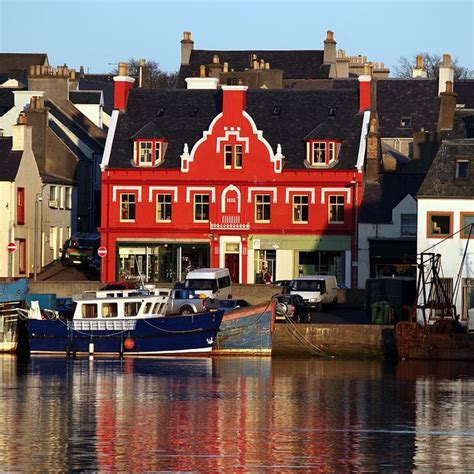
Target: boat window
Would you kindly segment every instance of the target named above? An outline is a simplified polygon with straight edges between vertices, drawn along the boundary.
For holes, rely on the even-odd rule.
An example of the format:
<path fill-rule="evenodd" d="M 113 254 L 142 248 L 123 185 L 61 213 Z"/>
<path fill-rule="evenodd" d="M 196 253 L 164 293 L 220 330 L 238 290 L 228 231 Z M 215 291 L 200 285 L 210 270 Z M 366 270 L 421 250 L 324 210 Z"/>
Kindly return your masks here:
<path fill-rule="evenodd" d="M 139 310 L 141 305 L 141 302 L 125 302 L 124 305 L 124 315 L 127 317 L 133 317 L 137 316 Z"/>
<path fill-rule="evenodd" d="M 98 309 L 97 304 L 91 303 L 87 304 L 83 304 L 82 307 L 82 318 L 97 318 L 98 314 Z"/>
<path fill-rule="evenodd" d="M 157 315 L 158 314 L 162 314 L 164 304 L 162 303 L 155 303 L 153 310 L 153 314 Z"/>
<path fill-rule="evenodd" d="M 146 303 L 144 311 L 145 314 L 150 314 L 151 312 L 151 311 L 153 304 L 151 302 L 147 302 L 149 303 Z"/>
<path fill-rule="evenodd" d="M 113 317 L 117 317 L 118 315 L 118 307 L 117 303 L 113 303 L 111 302 L 109 303 L 103 303 L 102 306 L 102 317 L 106 318 Z"/>

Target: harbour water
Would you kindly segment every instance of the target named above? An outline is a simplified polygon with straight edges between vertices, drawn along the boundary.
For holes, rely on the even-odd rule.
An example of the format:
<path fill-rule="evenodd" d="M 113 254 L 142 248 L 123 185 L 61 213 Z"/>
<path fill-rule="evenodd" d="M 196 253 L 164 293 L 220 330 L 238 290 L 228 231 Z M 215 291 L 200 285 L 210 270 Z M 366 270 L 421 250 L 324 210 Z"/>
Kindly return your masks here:
<path fill-rule="evenodd" d="M 26 362 L 18 362 L 15 357 L 3 356 L 0 360 L 0 462 L 2 471 L 99 471 L 286 472 L 295 470 L 316 472 L 393 471 L 467 472 L 474 466 L 474 367 L 473 363 L 354 361 L 331 359 L 210 358 L 194 359 L 66 360 L 62 358 L 33 358 Z"/>

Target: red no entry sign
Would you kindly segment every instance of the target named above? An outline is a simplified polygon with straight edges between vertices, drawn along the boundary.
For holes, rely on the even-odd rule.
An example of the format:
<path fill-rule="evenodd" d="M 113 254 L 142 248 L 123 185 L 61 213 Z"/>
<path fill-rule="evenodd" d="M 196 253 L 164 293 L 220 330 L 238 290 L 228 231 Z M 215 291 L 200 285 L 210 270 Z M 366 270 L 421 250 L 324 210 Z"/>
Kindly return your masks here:
<path fill-rule="evenodd" d="M 102 247 L 99 247 L 97 252 L 99 257 L 104 258 L 107 254 L 107 248 L 104 246 L 100 246 Z"/>
<path fill-rule="evenodd" d="M 15 242 L 9 242 L 7 246 L 8 251 L 11 252 L 15 252 L 17 250 L 17 246 Z"/>

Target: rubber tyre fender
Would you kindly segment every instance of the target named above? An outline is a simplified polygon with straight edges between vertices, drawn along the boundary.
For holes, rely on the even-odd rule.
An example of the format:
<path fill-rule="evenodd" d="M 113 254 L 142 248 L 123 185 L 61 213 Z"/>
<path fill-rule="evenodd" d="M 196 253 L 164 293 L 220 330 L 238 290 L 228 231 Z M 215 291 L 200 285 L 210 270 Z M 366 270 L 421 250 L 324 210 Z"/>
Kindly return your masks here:
<path fill-rule="evenodd" d="M 70 357 L 75 358 L 76 356 L 77 349 L 74 344 L 70 343 L 66 345 L 65 351 L 66 353 L 66 357 Z"/>

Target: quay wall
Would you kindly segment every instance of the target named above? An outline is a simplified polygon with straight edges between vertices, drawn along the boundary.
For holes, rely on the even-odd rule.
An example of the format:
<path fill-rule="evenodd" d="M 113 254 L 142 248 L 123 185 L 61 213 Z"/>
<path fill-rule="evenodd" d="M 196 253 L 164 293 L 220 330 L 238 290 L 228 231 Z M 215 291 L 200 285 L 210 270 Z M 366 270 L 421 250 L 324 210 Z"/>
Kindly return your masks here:
<path fill-rule="evenodd" d="M 386 357 L 393 358 L 397 357 L 394 330 L 394 326 L 380 325 L 354 324 L 277 324 L 272 335 L 272 356 L 305 356 L 309 355 L 366 358 L 381 358 Z"/>
<path fill-rule="evenodd" d="M 36 281 L 36 282 L 29 280 L 30 293 L 54 293 L 59 297 L 69 297 L 75 294 L 79 294 L 85 291 L 96 291 L 102 287 L 103 283 L 96 281 Z M 246 300 L 253 304 L 257 304 L 269 300 L 272 296 L 281 292 L 282 288 L 276 286 L 260 284 L 236 284 L 232 285 L 233 298 Z M 343 307 L 362 308 L 364 305 L 364 290 L 340 290 L 338 296 L 338 305 Z M 172 288 L 173 284 L 158 284 L 158 286 L 166 288 Z"/>

